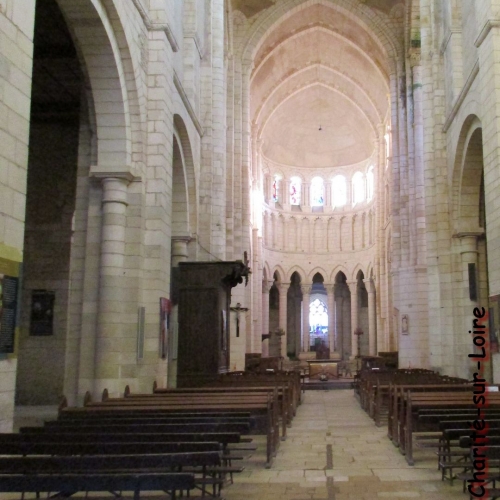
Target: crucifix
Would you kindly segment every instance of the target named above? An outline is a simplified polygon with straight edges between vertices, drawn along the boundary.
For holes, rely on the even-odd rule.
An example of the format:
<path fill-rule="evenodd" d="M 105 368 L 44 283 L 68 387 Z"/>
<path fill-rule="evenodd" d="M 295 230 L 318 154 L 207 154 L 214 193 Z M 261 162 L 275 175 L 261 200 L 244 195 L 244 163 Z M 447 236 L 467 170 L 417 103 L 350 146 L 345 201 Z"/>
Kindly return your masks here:
<path fill-rule="evenodd" d="M 239 328 L 240 312 L 245 312 L 249 310 L 248 308 L 243 307 L 242 308 L 240 303 L 238 302 L 235 307 L 231 307 L 230 310 L 236 312 L 236 337 L 239 337 Z"/>

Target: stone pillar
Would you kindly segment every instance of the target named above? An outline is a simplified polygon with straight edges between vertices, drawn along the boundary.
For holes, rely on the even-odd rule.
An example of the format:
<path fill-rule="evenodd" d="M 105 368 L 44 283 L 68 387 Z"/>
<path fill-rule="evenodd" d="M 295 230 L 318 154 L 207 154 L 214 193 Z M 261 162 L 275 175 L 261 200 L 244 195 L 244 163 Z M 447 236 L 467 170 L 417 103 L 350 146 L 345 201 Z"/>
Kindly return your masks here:
<path fill-rule="evenodd" d="M 185 236 L 172 236 L 172 267 L 178 267 L 180 262 L 184 262 L 188 260 L 188 244 L 192 238 Z"/>
<path fill-rule="evenodd" d="M 462 275 L 463 291 L 462 298 L 463 324 L 462 333 L 456 337 L 457 346 L 454 355 L 457 360 L 457 366 L 456 373 L 464 373 L 467 377 L 471 368 L 471 362 L 467 355 L 475 351 L 472 341 L 472 336 L 468 333 L 471 329 L 474 320 L 473 309 L 478 306 L 478 301 L 471 301 L 469 290 L 469 264 L 474 264 L 476 271 L 476 287 L 477 297 L 479 298 L 478 267 L 478 257 L 477 242 L 478 234 L 474 233 L 463 233 L 458 235 L 460 239 L 462 268 Z M 484 369 L 483 373 L 488 374 L 490 370 Z M 486 364 L 482 367 L 486 369 Z"/>
<path fill-rule="evenodd" d="M 358 354 L 358 337 L 354 333 L 354 332 L 358 326 L 358 302 L 357 285 L 357 281 L 353 281 L 351 282 L 347 282 L 351 295 L 351 344 L 352 348 L 351 357 L 356 357 Z"/>
<path fill-rule="evenodd" d="M 343 324 L 343 314 L 344 298 L 341 290 L 337 292 L 335 299 L 336 312 L 335 310 L 336 328 L 335 327 L 336 338 L 336 347 L 340 354 L 342 359 L 344 359 Z"/>
<path fill-rule="evenodd" d="M 303 183 L 303 193 L 304 197 L 301 203 L 302 206 L 309 207 L 311 206 L 310 195 L 310 183 Z"/>
<path fill-rule="evenodd" d="M 377 356 L 376 335 L 376 312 L 375 291 L 375 287 L 374 283 L 372 279 L 368 279 L 364 280 L 368 295 L 368 306 L 369 328 L 369 356 Z"/>
<path fill-rule="evenodd" d="M 290 180 L 287 178 L 283 180 L 283 184 L 282 203 L 281 203 L 284 209 L 288 211 L 289 209 L 290 211 Z"/>
<path fill-rule="evenodd" d="M 273 284 L 273 281 L 263 281 L 262 284 L 262 334 L 269 334 L 269 296 L 270 290 Z M 269 357 L 269 339 L 265 339 L 262 344 L 262 357 Z"/>
<path fill-rule="evenodd" d="M 412 67 L 413 87 L 414 115 L 413 125 L 414 131 L 415 157 L 414 163 L 415 167 L 415 187 L 416 219 L 413 223 L 415 226 L 416 239 L 415 246 L 416 256 L 415 260 L 417 265 L 426 265 L 426 228 L 422 221 L 425 221 L 425 201 L 424 158 L 424 132 L 423 109 L 423 102 L 422 67 L 420 64 L 420 56 L 413 58 L 414 66 Z"/>
<path fill-rule="evenodd" d="M 334 285 L 324 285 L 327 292 L 328 323 L 329 350 L 331 355 L 336 349 L 335 342 L 335 304 Z"/>
<path fill-rule="evenodd" d="M 310 339 L 309 332 L 310 328 L 309 319 L 310 293 L 311 286 L 305 285 L 301 287 L 303 296 L 302 303 L 303 312 L 302 315 L 302 321 L 303 325 L 302 330 L 303 352 L 310 352 Z"/>
<path fill-rule="evenodd" d="M 167 377 L 167 386 L 174 389 L 177 385 L 177 364 L 176 347 L 178 344 L 178 305 L 172 305 L 170 320 L 170 337 L 168 340 L 168 366 L 163 363 L 159 363 L 157 379 L 161 381 Z M 188 259 L 188 244 L 192 238 L 186 236 L 172 236 L 172 253 L 171 257 L 172 267 L 178 267 L 180 262 L 186 262 Z"/>
<path fill-rule="evenodd" d="M 283 358 L 287 358 L 287 343 L 286 339 L 287 321 L 287 294 L 290 283 L 281 283 L 279 286 L 279 328 L 283 330 L 286 334 L 281 336 L 281 354 Z"/>
<path fill-rule="evenodd" d="M 130 179 L 124 176 L 102 178 L 103 195 L 102 200 L 102 219 L 100 265 L 99 302 L 95 364 L 94 396 L 99 396 L 103 389 L 107 388 L 111 396 L 118 396 L 123 389 L 121 381 L 123 368 L 129 353 L 124 352 L 124 345 L 123 331 L 120 319 L 125 313 L 123 304 L 125 300 L 124 291 L 124 269 L 127 198 L 127 189 Z"/>

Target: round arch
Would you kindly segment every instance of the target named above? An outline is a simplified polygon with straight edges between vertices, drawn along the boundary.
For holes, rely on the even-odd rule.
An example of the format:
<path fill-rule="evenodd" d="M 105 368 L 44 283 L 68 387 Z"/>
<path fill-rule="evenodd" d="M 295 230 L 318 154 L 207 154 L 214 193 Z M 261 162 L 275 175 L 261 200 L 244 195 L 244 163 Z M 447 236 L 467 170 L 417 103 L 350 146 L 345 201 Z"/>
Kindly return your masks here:
<path fill-rule="evenodd" d="M 469 228 L 469 224 L 473 224 L 472 219 L 476 216 L 480 206 L 471 200 L 471 196 L 479 196 L 480 187 L 482 176 L 483 165 L 482 150 L 482 129 L 481 122 L 476 115 L 469 115 L 464 121 L 458 140 L 454 167 L 452 177 L 452 223 L 456 234 L 464 231 L 477 229 L 477 226 Z M 470 210 L 473 212 L 465 213 Z"/>
<path fill-rule="evenodd" d="M 242 51 L 243 60 L 252 61 L 256 53 L 272 31 L 290 17 L 314 5 L 322 5 L 341 12 L 346 17 L 350 19 L 369 34 L 378 47 L 383 49 L 388 58 L 392 71 L 396 73 L 396 62 L 399 54 L 398 49 L 397 34 L 389 28 L 390 23 L 385 15 L 370 9 L 363 8 L 361 3 L 350 0 L 336 0 L 334 4 L 333 0 L 316 0 L 312 3 L 308 0 L 303 0 L 297 5 L 297 0 L 288 0 L 283 3 L 277 4 L 258 16 L 252 27 Z"/>
<path fill-rule="evenodd" d="M 185 181 L 187 192 L 187 205 L 189 217 L 189 231 L 192 233 L 197 233 L 198 217 L 197 194 L 197 182 L 192 148 L 187 128 L 181 116 L 175 113 L 174 118 L 174 134 L 177 138 L 182 155 Z"/>
<path fill-rule="evenodd" d="M 65 17 L 76 46 L 85 64 L 83 65 L 91 86 L 96 119 L 97 163 L 99 169 L 123 170 L 131 166 L 132 156 L 132 144 L 128 95 L 127 91 L 128 85 L 126 79 L 119 45 L 108 13 L 100 0 L 85 0 L 76 4 L 71 0 L 56 0 Z"/>

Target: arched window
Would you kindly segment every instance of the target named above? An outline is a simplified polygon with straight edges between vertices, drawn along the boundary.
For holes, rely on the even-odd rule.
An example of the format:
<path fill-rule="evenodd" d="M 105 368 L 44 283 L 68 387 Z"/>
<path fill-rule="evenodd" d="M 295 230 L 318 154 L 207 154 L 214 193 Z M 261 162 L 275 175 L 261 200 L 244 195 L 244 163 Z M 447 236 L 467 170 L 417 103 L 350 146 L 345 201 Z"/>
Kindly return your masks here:
<path fill-rule="evenodd" d="M 341 175 L 337 175 L 333 180 L 332 184 L 333 198 L 333 207 L 340 207 L 344 206 L 347 202 L 347 190 L 346 181 L 345 177 Z"/>
<path fill-rule="evenodd" d="M 362 203 L 365 199 L 365 186 L 362 172 L 356 172 L 352 179 L 352 202 L 354 207 L 358 203 Z"/>
<path fill-rule="evenodd" d="M 279 198 L 279 180 L 277 176 L 274 176 L 272 187 L 272 201 L 274 202 L 278 202 Z"/>
<path fill-rule="evenodd" d="M 373 199 L 374 193 L 374 167 L 370 166 L 367 173 L 366 178 L 366 197 L 368 202 L 369 202 Z"/>
<path fill-rule="evenodd" d="M 290 179 L 290 205 L 300 205 L 301 201 L 301 179 L 295 176 Z"/>
<path fill-rule="evenodd" d="M 328 315 L 327 308 L 324 302 L 318 299 L 316 299 L 310 303 L 309 310 L 309 323 L 313 330 L 317 329 L 317 327 L 322 328 L 328 327 Z"/>
<path fill-rule="evenodd" d="M 320 177 L 314 177 L 311 182 L 311 207 L 324 207 L 324 180 Z"/>

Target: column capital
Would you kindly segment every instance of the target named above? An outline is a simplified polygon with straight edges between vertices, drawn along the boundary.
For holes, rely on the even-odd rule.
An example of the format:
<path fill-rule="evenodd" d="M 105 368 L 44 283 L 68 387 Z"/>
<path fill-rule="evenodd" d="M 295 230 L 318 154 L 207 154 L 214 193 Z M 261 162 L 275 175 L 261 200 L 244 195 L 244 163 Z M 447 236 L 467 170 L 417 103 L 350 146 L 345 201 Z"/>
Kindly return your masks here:
<path fill-rule="evenodd" d="M 262 283 L 262 290 L 263 294 L 269 294 L 271 288 L 272 288 L 274 281 L 268 280 L 263 280 Z"/>
<path fill-rule="evenodd" d="M 301 285 L 301 291 L 303 295 L 310 295 L 311 293 L 312 285 Z"/>
<path fill-rule="evenodd" d="M 375 293 L 375 283 L 374 279 L 370 278 L 366 279 L 364 279 L 363 282 L 366 285 L 367 293 Z"/>
<path fill-rule="evenodd" d="M 140 179 L 140 175 L 135 170 L 132 166 L 126 166 L 122 167 L 112 166 L 94 165 L 90 167 L 89 176 L 93 178 L 102 179 L 112 178 L 113 179 L 121 179 L 128 182 L 132 182 L 134 180 Z"/>
<path fill-rule="evenodd" d="M 484 231 L 480 232 L 463 232 L 457 233 L 454 237 L 458 238 L 460 241 L 461 250 L 460 254 L 473 253 L 477 253 L 477 243 L 479 238 L 484 235 Z"/>
<path fill-rule="evenodd" d="M 193 239 L 193 237 L 187 234 L 183 235 L 173 235 L 171 238 L 172 242 L 177 241 L 181 242 L 190 243 Z"/>
<path fill-rule="evenodd" d="M 351 292 L 357 290 L 358 281 L 356 280 L 354 281 L 346 281 L 346 283 L 348 287 Z"/>
<path fill-rule="evenodd" d="M 285 292 L 289 288 L 291 283 L 289 282 L 282 282 L 278 284 L 278 286 L 280 291 L 285 290 Z"/>

